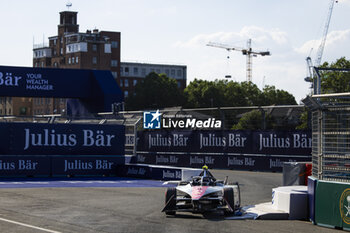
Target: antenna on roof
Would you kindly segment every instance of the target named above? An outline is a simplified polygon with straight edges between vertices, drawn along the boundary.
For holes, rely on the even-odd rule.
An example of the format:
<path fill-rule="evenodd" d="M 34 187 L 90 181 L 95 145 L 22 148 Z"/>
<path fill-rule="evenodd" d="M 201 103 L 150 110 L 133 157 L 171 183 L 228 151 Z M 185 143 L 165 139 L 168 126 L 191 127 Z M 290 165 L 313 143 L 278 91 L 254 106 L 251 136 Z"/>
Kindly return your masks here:
<path fill-rule="evenodd" d="M 70 7 L 72 7 L 72 4 L 69 0 L 66 4 L 67 9 L 69 10 Z"/>

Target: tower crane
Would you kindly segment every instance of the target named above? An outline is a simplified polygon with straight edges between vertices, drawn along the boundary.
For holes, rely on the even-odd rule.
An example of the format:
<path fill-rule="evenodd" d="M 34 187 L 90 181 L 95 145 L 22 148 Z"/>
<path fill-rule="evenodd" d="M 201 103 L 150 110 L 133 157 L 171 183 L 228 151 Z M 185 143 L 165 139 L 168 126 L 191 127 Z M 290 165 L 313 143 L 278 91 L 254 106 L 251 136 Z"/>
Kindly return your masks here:
<path fill-rule="evenodd" d="M 312 60 L 310 56 L 307 57 L 306 60 L 308 68 L 309 73 L 309 77 L 305 77 L 305 81 L 310 82 L 314 81 L 314 85 L 313 87 L 317 89 L 316 90 L 314 94 L 319 94 L 320 92 L 320 81 L 318 76 L 316 81 L 314 78 L 316 77 L 313 67 L 317 67 L 320 66 L 324 49 L 327 37 L 329 27 L 332 14 L 333 10 L 334 4 L 338 2 L 338 0 L 330 0 L 328 8 L 328 12 L 326 22 L 324 27 L 323 34 L 320 45 L 317 51 L 316 61 L 314 65 L 312 64 Z"/>
<path fill-rule="evenodd" d="M 244 56 L 245 54 L 246 58 L 246 81 L 251 82 L 252 80 L 252 57 L 256 57 L 259 55 L 263 56 L 267 56 L 271 55 L 269 51 L 262 51 L 264 52 L 257 51 L 253 51 L 251 47 L 251 39 L 248 39 L 247 44 L 247 48 L 235 47 L 219 43 L 210 42 L 206 45 L 208 46 L 226 49 L 228 51 L 241 51 Z"/>

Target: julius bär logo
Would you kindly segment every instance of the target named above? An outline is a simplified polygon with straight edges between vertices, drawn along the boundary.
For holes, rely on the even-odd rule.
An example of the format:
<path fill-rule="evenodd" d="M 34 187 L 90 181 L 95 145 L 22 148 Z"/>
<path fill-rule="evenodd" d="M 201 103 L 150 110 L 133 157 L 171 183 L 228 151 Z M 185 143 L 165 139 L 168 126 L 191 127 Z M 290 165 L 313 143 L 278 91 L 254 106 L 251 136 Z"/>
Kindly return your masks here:
<path fill-rule="evenodd" d="M 350 224 L 350 188 L 348 188 L 344 190 L 340 198 L 340 205 L 339 205 L 341 217 L 344 223 L 345 222 L 346 224 Z"/>
<path fill-rule="evenodd" d="M 144 112 L 144 129 L 160 129 L 161 127 L 161 118 L 160 120 L 161 112 L 160 114 L 158 109 L 156 112 Z"/>

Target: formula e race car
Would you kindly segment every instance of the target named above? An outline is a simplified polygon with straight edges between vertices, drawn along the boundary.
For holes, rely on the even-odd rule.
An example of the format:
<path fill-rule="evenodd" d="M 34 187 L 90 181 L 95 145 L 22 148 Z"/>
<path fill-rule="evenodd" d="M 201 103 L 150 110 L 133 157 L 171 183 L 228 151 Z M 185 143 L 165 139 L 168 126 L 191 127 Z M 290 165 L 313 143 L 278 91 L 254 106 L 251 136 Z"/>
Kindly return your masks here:
<path fill-rule="evenodd" d="M 191 180 L 187 181 L 179 181 L 176 187 L 168 187 L 165 196 L 165 208 L 161 211 L 168 215 L 175 215 L 177 211 L 183 211 L 202 214 L 206 212 L 223 210 L 225 214 L 234 214 L 234 212 L 240 209 L 240 188 L 238 183 L 232 184 L 228 184 L 226 176 L 225 181 L 220 180 L 216 180 L 209 170 L 207 166 L 203 166 L 203 169 L 199 175 L 200 176 L 193 176 Z"/>

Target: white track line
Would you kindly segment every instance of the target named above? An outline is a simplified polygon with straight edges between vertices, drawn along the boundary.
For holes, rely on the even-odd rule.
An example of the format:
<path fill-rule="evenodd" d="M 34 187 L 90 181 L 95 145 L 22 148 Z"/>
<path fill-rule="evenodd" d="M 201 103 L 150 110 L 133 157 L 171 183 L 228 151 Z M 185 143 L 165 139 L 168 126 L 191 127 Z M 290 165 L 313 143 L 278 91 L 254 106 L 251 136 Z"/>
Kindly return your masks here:
<path fill-rule="evenodd" d="M 52 233 L 62 233 L 57 231 L 52 230 L 39 227 L 38 227 L 32 225 L 26 224 L 19 222 L 13 221 L 8 219 L 0 218 L 0 221 L 8 222 L 14 224 L 20 225 L 26 227 L 39 230 Z"/>

